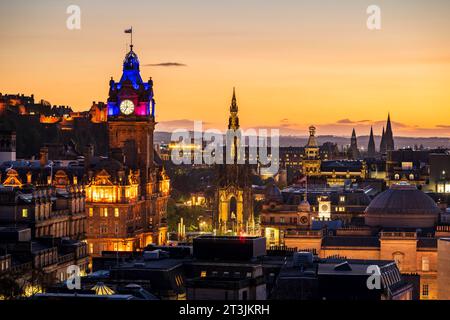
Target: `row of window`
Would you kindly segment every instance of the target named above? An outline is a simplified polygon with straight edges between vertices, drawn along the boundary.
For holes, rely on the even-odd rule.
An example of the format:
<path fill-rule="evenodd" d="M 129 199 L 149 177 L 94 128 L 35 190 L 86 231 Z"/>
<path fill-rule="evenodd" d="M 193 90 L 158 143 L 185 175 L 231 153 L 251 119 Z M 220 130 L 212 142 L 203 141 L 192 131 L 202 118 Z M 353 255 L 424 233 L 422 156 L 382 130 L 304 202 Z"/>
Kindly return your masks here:
<path fill-rule="evenodd" d="M 410 174 L 408 178 L 410 179 L 408 180 L 415 180 L 415 178 L 414 174 Z M 395 174 L 394 177 L 395 180 L 400 180 L 400 176 L 399 174 Z"/>
<path fill-rule="evenodd" d="M 211 273 L 210 271 L 210 276 L 214 277 L 218 277 L 219 276 L 219 272 L 217 271 L 212 271 Z M 201 271 L 200 276 L 202 278 L 208 277 L 207 276 L 208 271 Z M 238 271 L 233 273 L 233 276 L 237 278 L 240 278 L 242 274 Z M 222 274 L 223 277 L 230 277 L 230 272 L 226 271 L 225 270 Z M 252 277 L 252 273 L 251 272 L 247 272 L 246 275 L 247 278 L 251 278 Z"/>
<path fill-rule="evenodd" d="M 100 232 L 101 234 L 105 234 L 109 232 L 109 230 L 108 225 L 104 224 L 103 224 L 101 225 L 100 226 Z M 114 226 L 114 233 L 117 234 L 119 233 L 119 225 L 116 223 Z"/>
<path fill-rule="evenodd" d="M 1 261 L 1 266 L 0 271 L 4 271 L 8 269 L 9 267 L 9 260 L 5 260 Z"/>
<path fill-rule="evenodd" d="M 109 213 L 109 208 L 100 208 L 100 217 L 108 217 Z M 114 217 L 118 218 L 120 215 L 120 213 L 119 208 L 114 208 Z M 91 207 L 89 209 L 89 216 L 92 217 L 94 216 L 94 209 L 95 208 Z"/>
<path fill-rule="evenodd" d="M 445 182 L 447 183 L 438 183 L 437 186 L 437 192 L 440 193 L 450 193 L 450 182 Z"/>

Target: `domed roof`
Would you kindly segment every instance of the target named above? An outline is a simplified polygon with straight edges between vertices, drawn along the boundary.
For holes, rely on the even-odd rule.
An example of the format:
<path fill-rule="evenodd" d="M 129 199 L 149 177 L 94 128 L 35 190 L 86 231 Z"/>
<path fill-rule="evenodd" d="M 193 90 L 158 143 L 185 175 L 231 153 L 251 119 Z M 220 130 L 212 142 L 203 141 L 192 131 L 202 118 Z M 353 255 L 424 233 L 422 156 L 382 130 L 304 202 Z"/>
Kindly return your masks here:
<path fill-rule="evenodd" d="M 306 199 L 302 201 L 301 202 L 298 206 L 298 210 L 301 212 L 309 212 L 311 211 L 311 207 L 309 202 Z"/>
<path fill-rule="evenodd" d="M 412 185 L 401 183 L 391 187 L 374 198 L 365 211 L 365 221 L 367 225 L 372 226 L 392 227 L 401 228 L 416 228 L 431 227 L 436 224 L 440 211 L 433 199 Z"/>
<path fill-rule="evenodd" d="M 121 86 L 126 80 L 130 81 L 135 89 L 138 89 L 143 82 L 140 73 L 139 64 L 139 60 L 136 54 L 133 50 L 132 46 L 130 46 L 130 51 L 126 55 L 123 64 L 123 73 L 120 82 Z"/>
<path fill-rule="evenodd" d="M 135 52 L 131 49 L 126 55 L 124 60 L 123 65 L 125 69 L 138 69 L 139 71 L 139 60 Z"/>
<path fill-rule="evenodd" d="M 412 185 L 406 184 L 397 184 L 391 186 L 391 188 L 383 192 L 374 198 L 366 209 L 366 214 L 377 213 L 413 214 L 438 214 L 440 211 L 433 199 Z"/>
<path fill-rule="evenodd" d="M 280 189 L 274 184 L 272 184 L 266 187 L 265 195 L 265 198 L 267 202 L 282 202 L 283 200 L 282 195 Z"/>

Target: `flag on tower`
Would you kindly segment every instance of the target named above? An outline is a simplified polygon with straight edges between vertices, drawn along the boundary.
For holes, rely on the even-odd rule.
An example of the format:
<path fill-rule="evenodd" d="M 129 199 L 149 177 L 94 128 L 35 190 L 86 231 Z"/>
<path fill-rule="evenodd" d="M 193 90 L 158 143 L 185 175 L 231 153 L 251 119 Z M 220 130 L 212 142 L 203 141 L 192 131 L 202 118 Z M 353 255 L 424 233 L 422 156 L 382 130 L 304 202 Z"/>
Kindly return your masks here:
<path fill-rule="evenodd" d="M 132 33 L 132 28 L 124 30 L 124 33 Z"/>

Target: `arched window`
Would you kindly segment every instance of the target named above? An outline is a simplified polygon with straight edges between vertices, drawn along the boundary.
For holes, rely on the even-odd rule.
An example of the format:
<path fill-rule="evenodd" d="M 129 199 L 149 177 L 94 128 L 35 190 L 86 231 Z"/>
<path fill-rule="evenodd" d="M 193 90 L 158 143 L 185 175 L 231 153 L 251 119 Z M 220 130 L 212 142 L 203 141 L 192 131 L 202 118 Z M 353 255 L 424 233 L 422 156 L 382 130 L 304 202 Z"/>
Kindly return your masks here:
<path fill-rule="evenodd" d="M 230 220 L 237 219 L 237 201 L 235 197 L 234 196 L 230 198 L 229 205 L 229 216 Z"/>
<path fill-rule="evenodd" d="M 400 252 L 394 252 L 393 255 L 393 259 L 396 263 L 399 270 L 402 271 L 402 267 L 404 259 L 404 253 Z"/>

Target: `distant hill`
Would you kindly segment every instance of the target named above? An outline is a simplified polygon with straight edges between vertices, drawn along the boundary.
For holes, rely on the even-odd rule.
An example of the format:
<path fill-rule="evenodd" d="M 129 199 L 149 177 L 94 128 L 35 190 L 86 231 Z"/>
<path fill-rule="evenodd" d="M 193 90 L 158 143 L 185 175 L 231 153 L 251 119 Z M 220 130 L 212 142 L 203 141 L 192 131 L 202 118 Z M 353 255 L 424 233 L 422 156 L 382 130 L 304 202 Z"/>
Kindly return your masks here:
<path fill-rule="evenodd" d="M 401 148 L 418 146 L 422 146 L 426 148 L 436 148 L 441 147 L 446 148 L 450 148 L 450 138 L 434 137 L 394 137 L 396 148 Z M 307 142 L 308 137 L 304 136 L 281 136 L 280 141 L 280 145 L 284 147 L 293 146 L 304 146 Z M 317 137 L 319 145 L 325 142 L 330 142 L 337 143 L 339 147 L 350 145 L 350 137 L 345 137 L 329 135 Z M 155 132 L 154 138 L 154 142 L 159 143 L 163 142 L 166 143 L 170 142 L 171 133 L 167 132 Z M 369 136 L 358 136 L 358 146 L 366 149 L 368 144 Z M 381 136 L 375 136 L 375 141 L 377 148 L 379 147 Z"/>

